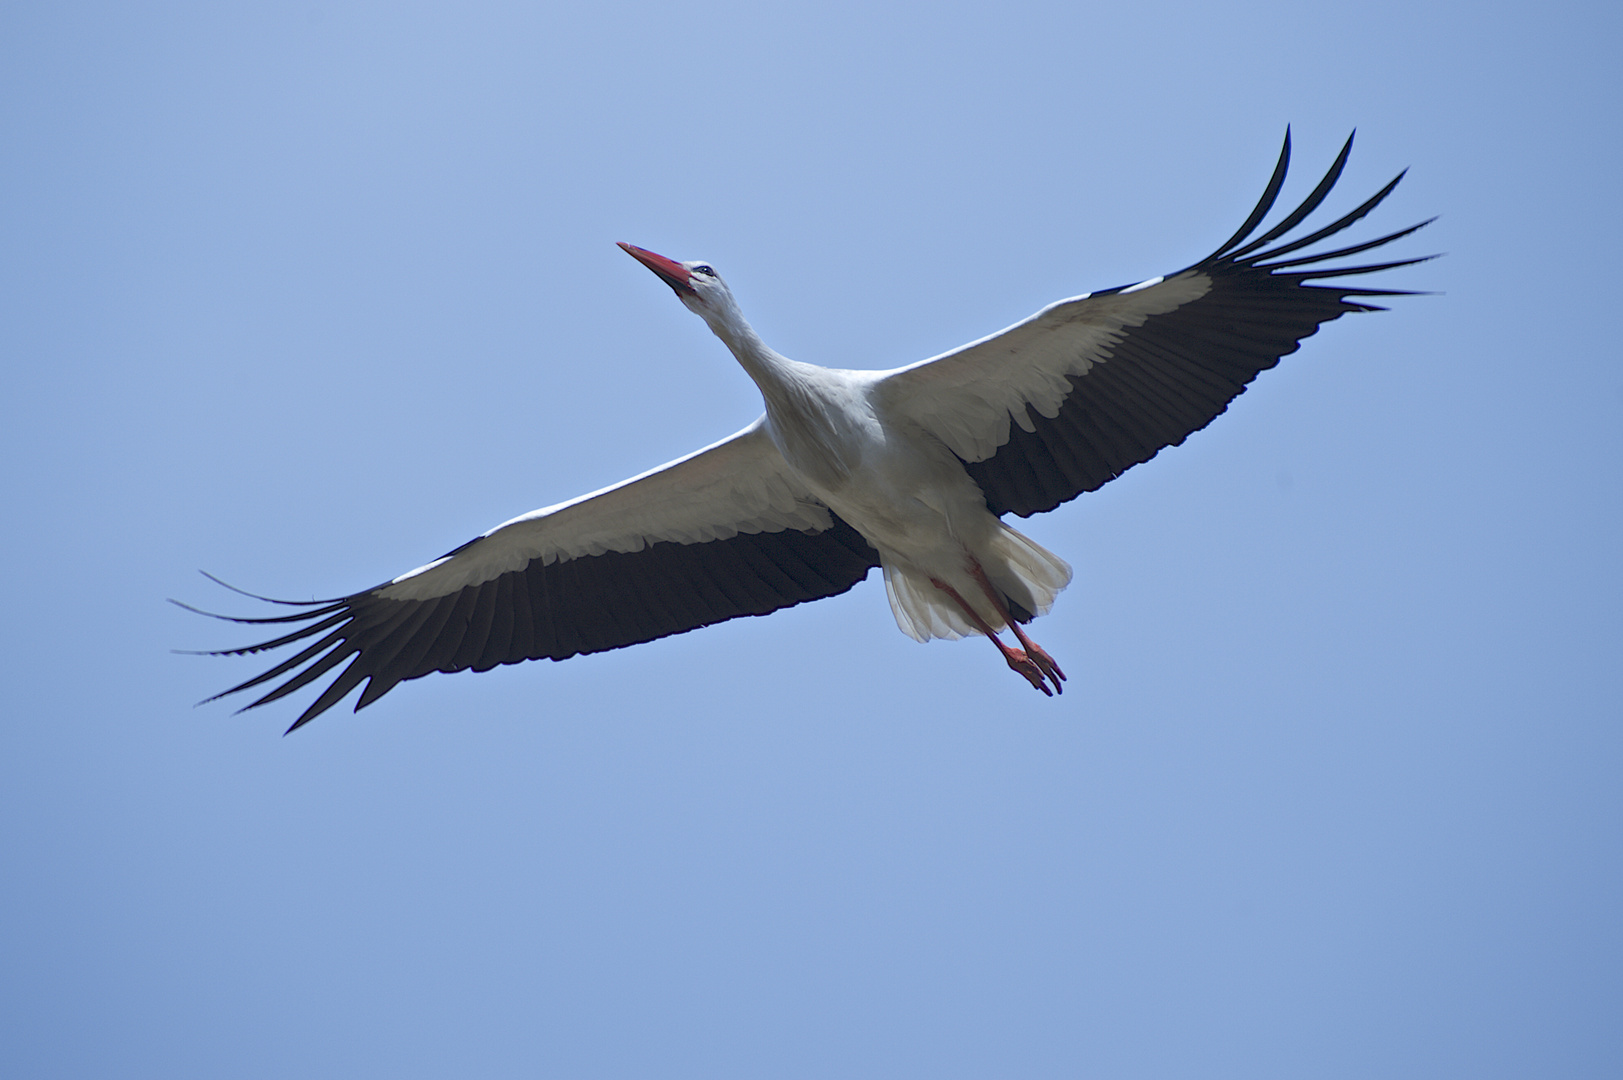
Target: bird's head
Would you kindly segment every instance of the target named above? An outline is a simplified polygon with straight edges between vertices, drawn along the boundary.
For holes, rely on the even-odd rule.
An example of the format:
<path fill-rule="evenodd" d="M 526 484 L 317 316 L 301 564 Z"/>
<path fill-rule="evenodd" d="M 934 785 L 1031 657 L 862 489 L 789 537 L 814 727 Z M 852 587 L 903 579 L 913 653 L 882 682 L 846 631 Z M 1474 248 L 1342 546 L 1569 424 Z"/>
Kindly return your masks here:
<path fill-rule="evenodd" d="M 671 288 L 687 307 L 715 327 L 718 321 L 729 323 L 740 317 L 735 300 L 725 283 L 710 265 L 702 261 L 678 262 L 636 246 L 620 242 L 619 246 L 652 271 Z"/>

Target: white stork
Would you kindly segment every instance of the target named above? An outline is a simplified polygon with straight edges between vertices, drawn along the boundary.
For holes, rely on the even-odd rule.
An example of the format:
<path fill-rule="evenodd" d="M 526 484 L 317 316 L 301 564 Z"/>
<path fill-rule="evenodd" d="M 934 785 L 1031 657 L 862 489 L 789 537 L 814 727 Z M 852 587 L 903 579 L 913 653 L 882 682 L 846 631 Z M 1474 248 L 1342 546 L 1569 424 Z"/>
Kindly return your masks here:
<path fill-rule="evenodd" d="M 1339 250 L 1285 258 L 1361 220 L 1395 188 L 1403 173 L 1347 215 L 1305 236 L 1274 245 L 1321 204 L 1344 169 L 1352 138 L 1307 200 L 1267 232 L 1251 241 L 1282 187 L 1291 151 L 1289 131 L 1261 201 L 1233 236 L 1210 256 L 1177 273 L 1059 301 L 1009 328 L 932 359 L 884 372 L 825 368 L 784 358 L 761 341 L 716 270 L 704 262 L 680 262 L 622 243 L 720 337 L 762 392 L 766 413 L 736 435 L 614 486 L 509 520 L 431 563 L 346 598 L 310 602 L 268 601 L 300 608 L 293 614 L 230 621 L 298 626 L 273 640 L 209 655 L 246 655 L 318 638 L 286 661 L 216 697 L 287 678 L 245 709 L 283 698 L 349 661 L 288 730 L 306 724 L 364 682 L 357 711 L 408 678 L 610 650 L 846 592 L 878 565 L 898 627 L 917 641 L 983 634 L 1032 686 L 1052 696 L 1066 676 L 1021 626 L 1047 611 L 1072 577 L 1069 565 L 1001 520 L 1049 510 L 1102 485 L 1210 423 L 1251 381 L 1329 319 L 1379 308 L 1353 299 L 1406 292 L 1309 283 L 1409 265 L 1422 259 L 1333 267 L 1321 264 L 1396 241 L 1428 222 Z M 1018 648 L 998 639 L 1007 628 Z"/>

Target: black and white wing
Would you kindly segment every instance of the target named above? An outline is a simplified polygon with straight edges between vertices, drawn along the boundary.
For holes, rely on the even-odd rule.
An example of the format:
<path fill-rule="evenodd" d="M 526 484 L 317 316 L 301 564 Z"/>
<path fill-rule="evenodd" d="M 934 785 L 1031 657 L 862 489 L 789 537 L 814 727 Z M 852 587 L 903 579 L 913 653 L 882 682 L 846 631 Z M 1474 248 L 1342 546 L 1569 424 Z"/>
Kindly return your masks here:
<path fill-rule="evenodd" d="M 1275 245 L 1320 205 L 1340 176 L 1352 146 L 1350 137 L 1326 176 L 1298 208 L 1255 240 L 1248 240 L 1272 207 L 1285 178 L 1291 149 L 1288 130 L 1276 170 L 1255 210 L 1231 239 L 1205 260 L 1170 276 L 1057 302 L 1019 324 L 949 353 L 886 374 L 875 390 L 876 402 L 888 412 L 911 420 L 948 444 L 979 484 L 993 513 L 1025 516 L 1047 510 L 1105 483 L 1207 425 L 1264 369 L 1272 367 L 1322 324 L 1348 312 L 1382 310 L 1353 298 L 1403 295 L 1407 292 L 1310 283 L 1415 264 L 1419 259 L 1360 265 L 1322 266 L 1405 237 L 1428 222 L 1342 249 L 1291 258 L 1287 257 L 1345 229 L 1368 214 L 1395 188 L 1403 173 L 1349 214 L 1307 235 Z"/>
<path fill-rule="evenodd" d="M 261 625 L 296 624 L 298 629 L 261 643 L 210 655 L 246 655 L 317 639 L 288 660 L 216 697 L 285 679 L 245 709 L 275 701 L 343 667 L 288 731 L 301 727 L 365 681 L 357 711 L 402 682 L 434 672 L 481 671 L 530 659 L 555 659 L 621 647 L 845 592 L 878 564 L 877 554 L 856 531 L 803 490 L 758 422 L 727 440 L 607 489 L 513 519 L 421 568 L 346 598 L 297 604 L 295 615 L 230 620 Z"/>

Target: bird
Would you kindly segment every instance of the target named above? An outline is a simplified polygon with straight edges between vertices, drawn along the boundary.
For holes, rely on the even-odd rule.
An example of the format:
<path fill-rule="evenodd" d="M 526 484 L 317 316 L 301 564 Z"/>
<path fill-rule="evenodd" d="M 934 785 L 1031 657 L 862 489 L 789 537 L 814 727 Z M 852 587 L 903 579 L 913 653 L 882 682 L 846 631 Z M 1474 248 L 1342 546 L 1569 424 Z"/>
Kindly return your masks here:
<path fill-rule="evenodd" d="M 715 267 L 620 244 L 709 326 L 759 388 L 765 412 L 738 433 L 618 484 L 510 519 L 431 562 L 358 593 L 328 600 L 275 600 L 212 581 L 256 600 L 295 609 L 287 614 L 238 617 L 186 609 L 277 634 L 268 640 L 205 655 L 244 656 L 300 645 L 298 653 L 207 701 L 274 684 L 239 712 L 270 704 L 338 670 L 286 731 L 298 730 L 360 686 L 357 713 L 406 679 L 606 651 L 844 593 L 879 568 L 897 627 L 915 640 L 985 637 L 1013 671 L 1050 698 L 1063 691 L 1067 675 L 1027 631 L 1072 579 L 1071 566 L 1004 520 L 1045 512 L 1098 488 L 1211 423 L 1253 380 L 1327 322 L 1347 313 L 1385 310 L 1371 299 L 1415 294 L 1338 281 L 1418 263 L 1433 256 L 1348 265 L 1340 261 L 1404 238 L 1435 219 L 1336 250 L 1297 254 L 1363 219 L 1395 190 L 1407 169 L 1356 208 L 1308 234 L 1286 239 L 1328 196 L 1348 163 L 1352 135 L 1304 202 L 1258 236 L 1289 171 L 1290 128 L 1260 200 L 1235 233 L 1209 256 L 1177 272 L 1057 301 L 1010 327 L 932 358 L 885 371 L 844 370 L 791 360 L 764 344 Z"/>

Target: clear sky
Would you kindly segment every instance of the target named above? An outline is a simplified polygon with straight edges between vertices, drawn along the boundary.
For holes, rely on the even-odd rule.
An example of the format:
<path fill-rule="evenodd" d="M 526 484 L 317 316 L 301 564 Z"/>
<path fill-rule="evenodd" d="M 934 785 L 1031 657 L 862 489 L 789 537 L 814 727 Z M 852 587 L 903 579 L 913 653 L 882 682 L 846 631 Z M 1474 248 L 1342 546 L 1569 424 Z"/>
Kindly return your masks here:
<path fill-rule="evenodd" d="M 0 12 L 0 388 L 5 619 L 0 734 L 0 1074 L 18 1077 L 1603 1077 L 1623 1058 L 1623 381 L 1615 297 L 1623 146 L 1623 17 L 1617 4 L 754 4 L 8 4 Z M 1438 292 L 1330 325 L 1185 445 L 1023 528 L 1076 565 L 1076 581 L 1035 631 L 1073 677 L 1062 700 L 1040 698 L 981 642 L 915 644 L 895 630 L 877 576 L 843 597 L 612 654 L 410 682 L 357 716 L 343 706 L 284 740 L 305 696 L 248 714 L 194 702 L 260 670 L 259 662 L 172 654 L 252 639 L 163 601 L 258 613 L 196 572 L 279 597 L 341 596 L 415 567 L 503 519 L 616 481 L 742 428 L 759 397 L 720 343 L 614 240 L 716 264 L 767 341 L 792 358 L 846 367 L 894 367 L 993 331 L 1058 298 L 1179 269 L 1222 242 L 1261 193 L 1287 123 L 1295 130 L 1298 198 L 1355 126 L 1359 142 L 1330 212 L 1346 211 L 1405 166 L 1412 174 L 1358 237 L 1443 215 L 1395 254 L 1448 254 L 1378 283 Z"/>

